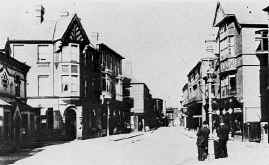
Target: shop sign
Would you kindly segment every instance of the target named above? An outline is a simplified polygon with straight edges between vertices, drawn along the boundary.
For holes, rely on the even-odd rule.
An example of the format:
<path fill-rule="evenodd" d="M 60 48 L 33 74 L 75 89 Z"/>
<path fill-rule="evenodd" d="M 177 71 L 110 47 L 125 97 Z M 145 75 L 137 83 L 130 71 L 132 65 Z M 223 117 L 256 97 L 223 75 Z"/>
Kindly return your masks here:
<path fill-rule="evenodd" d="M 234 108 L 234 113 L 241 113 L 242 111 L 242 109 L 240 108 Z"/>
<path fill-rule="evenodd" d="M 231 58 L 229 59 L 228 59 L 224 61 L 222 61 L 220 67 L 221 65 L 221 72 L 232 70 L 236 69 L 236 59 L 235 58 Z"/>

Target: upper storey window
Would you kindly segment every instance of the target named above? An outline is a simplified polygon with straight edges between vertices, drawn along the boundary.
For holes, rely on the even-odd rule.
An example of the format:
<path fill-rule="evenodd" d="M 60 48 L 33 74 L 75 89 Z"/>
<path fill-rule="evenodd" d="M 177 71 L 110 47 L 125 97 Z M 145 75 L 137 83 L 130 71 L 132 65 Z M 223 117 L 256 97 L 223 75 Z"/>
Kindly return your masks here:
<path fill-rule="evenodd" d="M 49 47 L 48 45 L 38 45 L 38 62 L 48 62 L 49 60 L 49 56 L 50 52 Z"/>
<path fill-rule="evenodd" d="M 69 61 L 75 62 L 79 62 L 79 45 L 77 44 L 72 43 L 70 44 L 69 45 L 64 47 L 62 53 L 62 62 L 71 62 Z"/>

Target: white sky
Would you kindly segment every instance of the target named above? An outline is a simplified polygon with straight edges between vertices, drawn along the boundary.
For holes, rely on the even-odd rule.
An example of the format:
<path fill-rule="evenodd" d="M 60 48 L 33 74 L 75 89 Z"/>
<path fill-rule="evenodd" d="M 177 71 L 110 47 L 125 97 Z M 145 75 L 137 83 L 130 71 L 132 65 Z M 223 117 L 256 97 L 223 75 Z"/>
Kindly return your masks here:
<path fill-rule="evenodd" d="M 1 20 L 0 31 L 3 33 L 8 30 L 8 24 L 15 23 L 15 18 L 27 10 L 32 10 L 34 6 L 42 1 L 46 9 L 45 19 L 51 19 L 61 11 L 65 9 L 72 12 L 77 12 L 79 16 L 85 24 L 88 31 L 95 32 L 101 32 L 103 35 L 103 41 L 120 53 L 127 59 L 132 61 L 133 67 L 133 73 L 136 79 L 146 83 L 149 87 L 153 96 L 162 98 L 167 100 L 167 105 L 177 106 L 179 103 L 179 98 L 183 84 L 186 82 L 186 75 L 191 68 L 198 62 L 198 59 L 204 56 L 204 40 L 208 39 L 216 5 L 216 0 L 152 0 L 145 2 L 141 0 L 137 1 L 125 0 L 98 0 L 27 0 L 8 0 L 0 6 L 0 22 Z M 5 35 L 0 34 L 0 39 L 4 41 Z M 88 34 L 91 38 L 93 34 Z"/>

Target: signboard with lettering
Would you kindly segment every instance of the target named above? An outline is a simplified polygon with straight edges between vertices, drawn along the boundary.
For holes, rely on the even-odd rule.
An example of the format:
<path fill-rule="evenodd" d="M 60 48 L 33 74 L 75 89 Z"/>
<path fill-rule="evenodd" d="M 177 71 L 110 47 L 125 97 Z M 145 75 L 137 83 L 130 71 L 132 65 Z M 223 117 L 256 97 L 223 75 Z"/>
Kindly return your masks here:
<path fill-rule="evenodd" d="M 236 68 L 236 58 L 232 58 L 228 59 L 224 61 L 221 62 L 220 68 L 221 70 L 219 71 L 223 72 L 231 70 L 235 70 Z"/>

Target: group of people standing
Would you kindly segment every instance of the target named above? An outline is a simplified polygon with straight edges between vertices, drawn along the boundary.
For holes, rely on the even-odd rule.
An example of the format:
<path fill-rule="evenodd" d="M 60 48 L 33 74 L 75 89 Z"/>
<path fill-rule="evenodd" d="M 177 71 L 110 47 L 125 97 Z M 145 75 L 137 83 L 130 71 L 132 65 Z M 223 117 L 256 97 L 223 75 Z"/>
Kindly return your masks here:
<path fill-rule="evenodd" d="M 215 158 L 223 158 L 228 157 L 227 148 L 227 142 L 229 138 L 229 127 L 221 121 L 217 127 L 216 130 L 217 136 L 218 137 L 214 139 L 214 148 Z M 205 160 L 207 158 L 208 154 L 208 140 L 210 132 L 209 128 L 208 127 L 208 122 L 206 121 L 204 121 L 201 128 L 200 127 L 197 133 L 197 139 L 196 143 L 198 148 L 198 160 L 201 161 Z"/>

